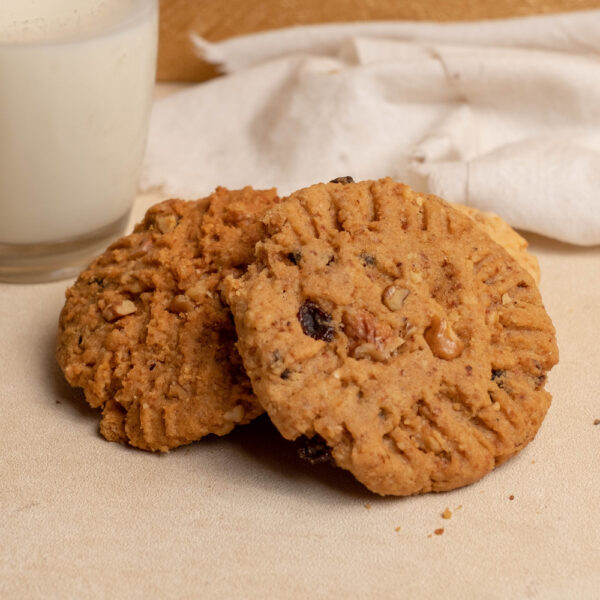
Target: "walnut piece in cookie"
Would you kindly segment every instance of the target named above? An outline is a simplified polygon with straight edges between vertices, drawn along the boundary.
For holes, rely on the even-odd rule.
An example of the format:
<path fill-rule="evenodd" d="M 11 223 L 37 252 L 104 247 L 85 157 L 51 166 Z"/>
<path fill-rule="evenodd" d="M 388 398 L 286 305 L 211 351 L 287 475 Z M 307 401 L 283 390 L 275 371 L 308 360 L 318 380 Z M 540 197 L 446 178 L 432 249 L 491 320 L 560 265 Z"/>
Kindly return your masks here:
<path fill-rule="evenodd" d="M 126 442 L 141 449 L 164 451 L 196 440 L 210 433 L 223 435 L 239 424 L 247 423 L 263 411 L 256 400 L 236 349 L 236 335 L 230 312 L 222 300 L 219 287 L 225 274 L 242 274 L 254 257 L 254 247 L 265 231 L 259 217 L 278 201 L 275 191 L 256 191 L 250 188 L 233 192 L 220 187 L 210 198 L 194 202 L 170 200 L 152 207 L 131 234 L 117 241 L 82 272 L 73 286 L 67 290 L 66 301 L 60 317 L 57 357 L 69 384 L 82 388 L 90 405 L 102 408 L 101 434 L 109 440 Z"/>
<path fill-rule="evenodd" d="M 438 357 L 447 360 L 451 360 L 460 356 L 464 348 L 464 344 L 456 335 L 445 319 L 434 315 L 430 326 L 425 330 L 424 335 L 425 339 L 430 347 L 433 354 Z"/>
<path fill-rule="evenodd" d="M 375 493 L 401 495 L 454 489 L 477 480 L 531 442 L 551 402 L 544 388 L 546 374 L 558 360 L 554 330 L 531 275 L 475 221 L 436 197 L 417 194 L 404 184 L 388 180 L 321 184 L 296 192 L 265 214 L 266 238 L 257 245 L 256 261 L 243 276 L 226 277 L 223 289 L 235 319 L 240 354 L 257 396 L 281 434 L 291 440 L 301 437 L 320 440 L 334 461 Z"/>

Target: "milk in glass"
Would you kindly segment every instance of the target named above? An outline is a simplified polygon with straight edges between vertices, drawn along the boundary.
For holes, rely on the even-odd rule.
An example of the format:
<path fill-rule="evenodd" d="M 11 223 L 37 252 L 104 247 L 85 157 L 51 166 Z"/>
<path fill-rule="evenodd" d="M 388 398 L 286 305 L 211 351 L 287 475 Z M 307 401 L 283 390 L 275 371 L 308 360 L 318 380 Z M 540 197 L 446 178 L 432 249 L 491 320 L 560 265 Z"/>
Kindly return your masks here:
<path fill-rule="evenodd" d="M 81 238 L 115 226 L 122 227 L 135 194 L 144 148 L 154 80 L 156 53 L 157 4 L 155 0 L 0 0 L 0 262 L 3 248 L 19 248 L 34 244 L 53 244 Z"/>

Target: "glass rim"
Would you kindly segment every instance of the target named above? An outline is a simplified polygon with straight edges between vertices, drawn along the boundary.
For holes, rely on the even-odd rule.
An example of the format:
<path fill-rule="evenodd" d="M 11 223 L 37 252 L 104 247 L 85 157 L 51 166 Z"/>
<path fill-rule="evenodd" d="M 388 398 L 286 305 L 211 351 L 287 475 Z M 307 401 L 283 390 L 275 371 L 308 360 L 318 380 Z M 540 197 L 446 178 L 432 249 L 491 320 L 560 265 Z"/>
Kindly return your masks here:
<path fill-rule="evenodd" d="M 6 48 L 10 47 L 19 48 L 63 46 L 97 40 L 125 29 L 149 16 L 158 15 L 159 0 L 134 0 L 134 4 L 124 17 L 110 22 L 106 26 L 95 28 L 89 31 L 70 32 L 62 38 L 54 31 L 50 33 L 46 37 L 42 36 L 30 40 L 17 38 L 11 39 L 4 39 L 0 30 L 0 48 Z"/>

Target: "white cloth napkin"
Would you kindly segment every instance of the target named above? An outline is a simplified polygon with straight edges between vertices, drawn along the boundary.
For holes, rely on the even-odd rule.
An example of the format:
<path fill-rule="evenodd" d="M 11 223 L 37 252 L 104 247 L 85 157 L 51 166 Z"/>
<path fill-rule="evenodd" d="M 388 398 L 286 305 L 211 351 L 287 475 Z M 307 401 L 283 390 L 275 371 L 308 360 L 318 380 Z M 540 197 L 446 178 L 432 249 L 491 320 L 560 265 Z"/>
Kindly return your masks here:
<path fill-rule="evenodd" d="M 196 37 L 195 44 L 206 58 L 220 64 L 226 75 L 155 102 L 142 181 L 143 188 L 161 187 L 170 195 L 193 199 L 219 186 L 277 187 L 282 194 L 313 183 L 347 175 L 360 179 L 389 176 L 450 200 L 496 212 L 514 226 L 576 244 L 600 244 L 600 10 L 557 15 L 472 23 L 445 24 L 386 22 L 300 27 L 241 37 L 213 45 Z"/>

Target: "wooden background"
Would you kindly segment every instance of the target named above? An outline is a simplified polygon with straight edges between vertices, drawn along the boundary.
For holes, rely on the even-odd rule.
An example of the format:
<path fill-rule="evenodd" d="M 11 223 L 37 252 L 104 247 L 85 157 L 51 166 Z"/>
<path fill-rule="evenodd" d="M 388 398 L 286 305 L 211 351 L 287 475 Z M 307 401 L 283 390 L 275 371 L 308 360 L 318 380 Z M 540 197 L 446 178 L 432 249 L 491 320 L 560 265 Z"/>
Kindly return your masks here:
<path fill-rule="evenodd" d="M 216 41 L 237 35 L 293 25 L 364 20 L 430 20 L 443 21 L 474 20 L 559 12 L 569 10 L 600 8 L 600 0 L 375 0 L 160 0 L 160 33 L 158 67 L 157 76 L 160 81 L 201 81 L 216 75 L 214 68 L 198 59 L 194 54 L 189 39 L 190 32 L 194 31 L 210 41 Z"/>

